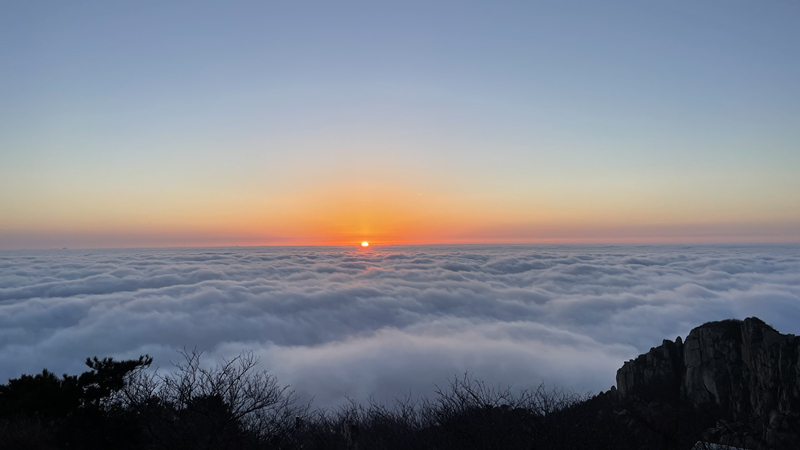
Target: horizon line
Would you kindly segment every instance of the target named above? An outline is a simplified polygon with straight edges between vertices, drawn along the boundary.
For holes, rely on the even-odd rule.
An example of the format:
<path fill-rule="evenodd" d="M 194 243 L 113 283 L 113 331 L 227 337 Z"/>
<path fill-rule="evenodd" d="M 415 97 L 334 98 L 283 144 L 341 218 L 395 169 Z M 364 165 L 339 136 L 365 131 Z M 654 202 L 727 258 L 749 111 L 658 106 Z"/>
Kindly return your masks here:
<path fill-rule="evenodd" d="M 377 247 L 439 247 L 450 246 L 473 247 L 504 246 L 580 246 L 591 247 L 608 246 L 627 247 L 650 246 L 706 246 L 710 247 L 721 246 L 791 246 L 800 245 L 800 241 L 772 242 L 755 241 L 737 242 L 733 241 L 711 242 L 695 242 L 689 241 L 667 242 L 646 241 L 640 242 L 574 242 L 566 241 L 562 242 L 472 242 L 430 243 L 370 243 L 370 247 L 364 248 L 359 243 L 319 244 L 268 244 L 246 245 L 233 244 L 229 245 L 192 245 L 136 246 L 84 247 L 68 247 L 18 248 L 0 248 L 0 252 L 66 250 L 130 250 L 185 249 L 260 248 L 354 248 L 367 252 Z"/>

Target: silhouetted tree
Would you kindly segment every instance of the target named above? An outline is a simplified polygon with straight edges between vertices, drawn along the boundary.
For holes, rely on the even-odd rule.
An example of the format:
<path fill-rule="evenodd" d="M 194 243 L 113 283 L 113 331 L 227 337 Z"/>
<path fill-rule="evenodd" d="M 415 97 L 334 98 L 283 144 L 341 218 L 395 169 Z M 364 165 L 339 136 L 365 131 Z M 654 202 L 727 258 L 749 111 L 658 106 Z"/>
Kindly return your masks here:
<path fill-rule="evenodd" d="M 41 442 L 36 446 L 51 445 L 56 442 L 71 448 L 125 448 L 118 444 L 122 442 L 136 443 L 140 427 L 131 421 L 127 410 L 115 402 L 115 396 L 125 387 L 127 378 L 131 373 L 147 367 L 153 360 L 148 356 L 142 356 L 137 360 L 115 361 L 111 358 L 97 359 L 87 359 L 86 363 L 90 370 L 78 376 L 64 375 L 60 378 L 46 369 L 34 376 L 24 375 L 0 386 L 0 419 L 2 423 L 0 440 L 5 448 L 31 448 L 30 442 L 26 443 L 18 431 L 38 429 Z"/>

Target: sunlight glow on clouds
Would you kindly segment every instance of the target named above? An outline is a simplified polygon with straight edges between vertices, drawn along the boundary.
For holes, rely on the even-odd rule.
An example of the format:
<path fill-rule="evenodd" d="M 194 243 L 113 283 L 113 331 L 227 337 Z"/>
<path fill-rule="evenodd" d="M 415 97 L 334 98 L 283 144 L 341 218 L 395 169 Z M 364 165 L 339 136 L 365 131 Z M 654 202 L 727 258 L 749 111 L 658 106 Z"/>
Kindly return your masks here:
<path fill-rule="evenodd" d="M 796 246 L 413 246 L 354 248 L 224 248 L 200 249 L 0 251 L 0 379 L 38 371 L 45 366 L 57 373 L 79 371 L 87 355 L 130 357 L 149 352 L 162 367 L 168 367 L 177 349 L 196 347 L 206 351 L 211 360 L 250 348 L 260 356 L 263 366 L 323 406 L 339 403 L 347 396 L 363 399 L 372 392 L 382 399 L 410 391 L 424 395 L 448 377 L 467 370 L 488 381 L 526 386 L 545 381 L 596 391 L 610 387 L 620 363 L 705 321 L 757 315 L 783 332 L 800 333 L 800 247 Z"/>

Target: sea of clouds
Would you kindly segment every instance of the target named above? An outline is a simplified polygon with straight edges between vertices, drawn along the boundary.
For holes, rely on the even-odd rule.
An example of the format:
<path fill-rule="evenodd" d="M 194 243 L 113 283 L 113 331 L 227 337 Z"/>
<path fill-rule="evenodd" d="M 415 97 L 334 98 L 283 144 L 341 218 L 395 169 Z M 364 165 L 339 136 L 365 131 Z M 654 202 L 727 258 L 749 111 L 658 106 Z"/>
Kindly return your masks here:
<path fill-rule="evenodd" d="M 426 395 L 453 376 L 466 372 L 491 383 L 534 386 L 543 381 L 585 392 L 607 390 L 614 382 L 616 370 L 626 360 L 709 320 L 758 316 L 784 333 L 800 333 L 800 246 L 396 246 L 365 249 L 325 247 L 0 251 L 0 381 L 48 368 L 59 373 L 80 373 L 86 356 L 136 357 L 147 352 L 163 370 L 168 370 L 182 348 L 203 350 L 209 364 L 250 349 L 261 358 L 261 366 L 319 406 L 340 405 L 347 397 L 362 400 L 373 394 L 380 400 L 408 393 Z"/>

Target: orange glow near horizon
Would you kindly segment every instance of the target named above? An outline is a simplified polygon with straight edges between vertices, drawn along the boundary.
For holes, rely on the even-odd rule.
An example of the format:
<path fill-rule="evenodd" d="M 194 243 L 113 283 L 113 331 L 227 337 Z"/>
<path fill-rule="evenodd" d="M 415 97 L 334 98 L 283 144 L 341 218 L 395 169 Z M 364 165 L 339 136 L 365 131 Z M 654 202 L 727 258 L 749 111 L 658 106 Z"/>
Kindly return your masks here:
<path fill-rule="evenodd" d="M 53 248 L 223 246 L 308 246 L 323 245 L 368 247 L 361 243 L 372 245 L 629 243 L 800 242 L 800 233 L 794 213 L 761 222 L 752 222 L 743 217 L 705 207 L 702 203 L 673 208 L 643 202 L 633 207 L 624 202 L 611 201 L 602 204 L 594 198 L 502 197 L 449 185 L 388 179 L 352 180 L 342 177 L 321 180 L 287 191 L 254 190 L 247 193 L 217 192 L 201 197 L 152 197 L 144 192 L 127 202 L 118 202 L 114 196 L 93 202 L 65 202 L 58 207 L 41 207 L 13 210 L 5 224 L 0 223 L 0 248 Z"/>
<path fill-rule="evenodd" d="M 377 244 L 382 246 L 401 245 L 519 244 L 701 244 L 724 243 L 777 243 L 800 242 L 796 227 L 791 223 L 778 226 L 768 226 L 761 224 L 678 224 L 666 225 L 602 226 L 588 227 L 565 223 L 547 225 L 532 223 L 514 226 L 477 228 L 465 226 L 457 229 L 451 222 L 452 228 L 436 230 L 417 228 L 413 234 L 382 234 L 380 229 L 374 229 L 367 241 L 363 240 L 366 235 L 362 234 L 358 239 L 333 235 L 269 234 L 262 229 L 260 233 L 245 233 L 234 228 L 202 228 L 138 229 L 94 230 L 86 229 L 63 232 L 40 230 L 25 234 L 18 232 L 0 234 L 0 247 L 25 248 L 127 248 L 160 247 L 295 246 L 355 246 L 365 251 Z M 15 238 L 13 247 L 2 239 Z M 365 241 L 369 246 L 362 246 Z"/>

